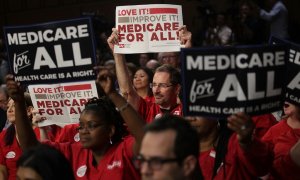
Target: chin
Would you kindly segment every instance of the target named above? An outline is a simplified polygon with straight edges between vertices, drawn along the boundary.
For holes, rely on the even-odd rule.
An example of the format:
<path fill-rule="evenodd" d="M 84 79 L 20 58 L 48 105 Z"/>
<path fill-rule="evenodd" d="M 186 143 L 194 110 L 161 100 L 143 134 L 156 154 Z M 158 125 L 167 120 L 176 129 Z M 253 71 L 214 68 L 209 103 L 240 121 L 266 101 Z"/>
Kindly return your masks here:
<path fill-rule="evenodd" d="M 159 105 L 162 105 L 162 101 L 160 100 L 156 100 L 155 98 L 155 103 Z"/>
<path fill-rule="evenodd" d="M 88 149 L 91 147 L 90 143 L 84 142 L 80 142 L 83 148 Z"/>

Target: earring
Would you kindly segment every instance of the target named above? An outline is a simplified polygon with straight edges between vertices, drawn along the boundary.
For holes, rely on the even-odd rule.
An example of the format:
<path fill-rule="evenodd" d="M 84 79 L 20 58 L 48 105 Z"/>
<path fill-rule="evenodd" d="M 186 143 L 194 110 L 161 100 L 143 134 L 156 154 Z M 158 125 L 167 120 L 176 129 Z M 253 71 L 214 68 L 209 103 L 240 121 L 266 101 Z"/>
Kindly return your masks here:
<path fill-rule="evenodd" d="M 110 139 L 110 144 L 112 145 L 113 144 L 111 138 Z"/>
<path fill-rule="evenodd" d="M 221 125 L 220 124 L 220 120 L 217 120 L 217 128 L 219 129 Z"/>

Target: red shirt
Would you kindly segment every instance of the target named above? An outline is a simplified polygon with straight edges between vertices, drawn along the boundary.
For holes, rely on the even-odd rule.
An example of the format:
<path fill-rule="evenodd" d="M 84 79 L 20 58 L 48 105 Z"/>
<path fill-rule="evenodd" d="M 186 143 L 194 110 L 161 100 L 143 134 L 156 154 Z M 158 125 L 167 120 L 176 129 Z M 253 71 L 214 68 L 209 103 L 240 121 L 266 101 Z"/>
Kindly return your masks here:
<path fill-rule="evenodd" d="M 273 163 L 270 174 L 270 179 L 300 179 L 300 167 L 297 166 L 292 160 L 290 156 L 290 151 L 293 146 L 297 143 L 300 138 L 300 129 L 294 129 L 290 127 L 287 123 L 287 119 L 286 121 L 285 119 L 280 121 L 277 125 L 273 126 L 265 135 L 262 140 L 263 140 L 271 144 L 272 150 L 273 148 L 274 158 Z"/>
<path fill-rule="evenodd" d="M 271 114 L 263 114 L 265 115 L 261 115 L 252 117 L 252 119 L 255 125 L 255 133 L 256 137 L 261 138 L 262 138 L 267 131 L 274 125 L 278 123 L 276 120 L 276 118 Z"/>
<path fill-rule="evenodd" d="M 0 139 L 1 137 L 0 146 L 1 151 L 0 154 L 0 164 L 6 166 L 8 174 L 8 180 L 16 180 L 16 174 L 17 170 L 16 163 L 17 161 L 20 157 L 22 153 L 22 151 L 17 141 L 16 136 L 14 137 L 12 145 L 7 146 L 6 144 L 5 146 L 4 138 L 6 131 L 7 130 L 5 130 L 1 132 Z"/>
<path fill-rule="evenodd" d="M 146 102 L 150 102 L 155 103 L 155 99 L 153 95 L 149 96 L 147 96 L 144 98 Z"/>
<path fill-rule="evenodd" d="M 97 167 L 93 165 L 93 158 L 92 151 L 88 149 L 84 149 L 80 143 L 60 143 L 48 142 L 48 144 L 53 145 L 63 153 L 71 163 L 74 173 L 75 178 L 79 180 L 95 180 L 99 179 L 104 180 L 120 180 L 122 179 L 127 180 L 131 180 L 140 179 L 139 173 L 134 167 L 132 163 L 133 151 L 134 138 L 130 136 L 127 136 L 120 142 L 110 147 L 99 163 Z"/>
<path fill-rule="evenodd" d="M 142 117 L 147 123 L 151 123 L 155 118 L 159 118 L 163 113 L 161 110 L 159 105 L 154 103 L 145 101 L 144 99 L 140 98 L 139 107 L 138 113 L 139 111 L 139 113 Z M 183 115 L 182 108 L 182 104 L 177 104 L 171 111 L 170 109 L 170 114 L 182 116 Z"/>
<path fill-rule="evenodd" d="M 48 126 L 47 126 L 45 130 L 47 131 L 47 134 L 50 141 L 55 141 L 59 135 L 62 128 L 60 126 L 54 125 L 50 125 Z M 37 127 L 35 127 L 34 130 L 35 133 L 37 138 L 40 139 L 40 129 Z"/>
<path fill-rule="evenodd" d="M 78 130 L 77 129 L 79 125 L 77 122 L 76 124 L 72 124 L 66 125 L 61 129 L 60 133 L 57 137 L 55 141 L 57 142 L 64 143 L 62 142 L 67 142 L 74 143 L 79 142 L 80 139 Z"/>
<path fill-rule="evenodd" d="M 269 152 L 269 148 L 266 144 L 262 143 L 259 139 L 255 138 L 247 151 L 243 150 L 240 146 L 238 142 L 237 135 L 233 134 L 230 138 L 228 144 L 228 148 L 227 153 L 225 157 L 225 167 L 224 164 L 224 160 L 221 164 L 214 179 L 215 180 L 252 180 L 267 173 L 268 168 L 270 164 L 270 158 L 268 154 Z M 210 150 L 205 152 L 201 152 L 199 157 L 199 161 L 203 176 L 205 180 L 211 180 L 213 175 L 213 170 L 215 161 L 216 153 L 214 148 Z"/>
<path fill-rule="evenodd" d="M 1 132 L 0 137 L 1 141 L 0 142 L 0 150 L 1 148 L 0 155 L 0 164 L 6 166 L 8 173 L 8 179 L 11 180 L 16 180 L 17 164 L 16 166 L 17 161 L 20 157 L 22 154 L 22 150 L 19 144 L 18 143 L 16 136 L 15 135 L 13 141 L 12 145 L 6 146 L 4 140 L 5 134 L 7 130 L 5 130 Z M 40 139 L 40 133 L 39 128 L 35 128 L 34 131 L 38 139 Z M 50 130 L 47 135 L 51 138 L 49 139 L 52 140 L 51 137 L 55 137 L 55 133 L 54 135 Z M 53 128 L 54 132 L 59 129 Z"/>

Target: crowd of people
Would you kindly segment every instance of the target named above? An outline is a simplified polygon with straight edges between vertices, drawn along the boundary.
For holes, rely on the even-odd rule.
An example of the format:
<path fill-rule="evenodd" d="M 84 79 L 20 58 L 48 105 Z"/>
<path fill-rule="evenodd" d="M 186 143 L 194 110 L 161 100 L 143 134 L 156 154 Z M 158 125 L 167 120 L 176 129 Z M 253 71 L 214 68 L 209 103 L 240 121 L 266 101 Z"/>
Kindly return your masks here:
<path fill-rule="evenodd" d="M 0 88 L 0 127 L 2 131 L 0 135 L 0 179 L 38 179 L 123 179 L 127 180 L 144 179 L 184 179 L 188 180 L 225 179 L 300 179 L 300 105 L 285 101 L 280 119 L 276 119 L 272 113 L 251 117 L 243 112 L 235 113 L 224 119 L 197 116 L 189 117 L 183 117 L 181 98 L 181 88 L 180 57 L 178 52 L 162 52 L 155 54 L 139 53 L 137 64 L 130 63 L 130 56 L 114 53 L 114 45 L 119 42 L 118 30 L 114 28 L 109 36 L 104 33 L 108 30 L 103 30 L 98 39 L 98 61 L 95 67 L 97 74 L 96 82 L 99 96 L 89 100 L 80 114 L 79 122 L 61 127 L 54 125 L 39 127 L 38 123 L 42 121 L 37 111 L 33 106 L 29 94 L 15 81 L 14 77 L 1 69 L 1 80 L 3 84 Z M 231 27 L 225 13 L 220 13 L 212 18 L 205 34 L 204 46 L 224 46 L 238 44 L 256 44 L 263 43 L 262 32 L 263 19 L 271 22 L 271 34 L 283 38 L 289 38 L 287 31 L 286 20 L 287 11 L 281 1 L 269 0 L 271 8 L 269 12 L 259 8 L 250 1 L 241 1 L 239 5 L 239 14 Z M 179 41 L 186 48 L 192 47 L 192 34 L 185 25 L 178 29 Z M 7 66 L 2 64 L 6 62 L 5 55 L 1 55 L 0 68 Z"/>

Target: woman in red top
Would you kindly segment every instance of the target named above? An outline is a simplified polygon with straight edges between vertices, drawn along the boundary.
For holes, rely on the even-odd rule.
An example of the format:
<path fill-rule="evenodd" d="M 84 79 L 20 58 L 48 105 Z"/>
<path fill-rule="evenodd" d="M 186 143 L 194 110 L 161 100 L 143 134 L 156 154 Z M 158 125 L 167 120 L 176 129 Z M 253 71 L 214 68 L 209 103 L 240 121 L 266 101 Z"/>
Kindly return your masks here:
<path fill-rule="evenodd" d="M 192 126 L 194 126 L 198 132 L 200 140 L 200 151 L 199 161 L 204 179 L 211 180 L 211 179 L 218 180 L 225 180 L 256 179 L 266 173 L 271 161 L 268 154 L 269 148 L 266 144 L 262 143 L 258 138 L 253 135 L 254 128 L 254 124 L 250 117 L 249 117 L 243 113 L 238 113 L 228 117 L 227 120 L 219 120 L 211 118 L 195 117 L 188 118 Z"/>
<path fill-rule="evenodd" d="M 15 125 L 15 115 L 16 113 L 15 108 L 15 104 L 14 100 L 10 98 L 8 102 L 7 116 L 8 120 L 11 124 L 7 129 L 1 132 L 0 137 L 1 141 L 0 142 L 0 179 L 4 179 L 15 180 L 16 178 L 16 172 L 17 168 L 16 165 L 17 161 L 21 155 L 22 153 L 18 140 L 21 135 L 20 134 L 16 132 Z M 25 93 L 25 98 L 26 112 L 26 116 L 28 120 L 28 123 L 32 125 L 30 122 L 31 122 L 33 115 L 32 113 L 33 107 L 29 93 Z M 40 132 L 39 128 L 35 128 L 34 131 L 39 140 L 40 138 Z M 48 131 L 48 137 L 52 137 L 55 136 L 51 133 L 55 131 Z M 31 127 L 34 128 L 34 126 Z"/>
<path fill-rule="evenodd" d="M 132 163 L 132 159 L 134 152 L 138 152 L 144 132 L 143 127 L 144 123 L 137 113 L 126 101 L 121 95 L 117 93 L 113 87 L 113 82 L 111 74 L 106 70 L 102 70 L 99 74 L 98 79 L 100 84 L 107 96 L 103 98 L 90 100 L 83 111 L 80 116 L 78 129 L 80 138 L 80 143 L 61 143 L 49 142 L 47 143 L 59 149 L 67 158 L 70 162 L 76 179 L 103 179 L 139 179 L 140 177 Z M 17 131 L 23 136 L 19 138 L 22 148 L 25 149 L 39 144 L 29 124 L 26 120 L 26 114 L 24 104 L 24 98 L 19 87 L 12 76 L 7 76 L 7 86 L 9 94 L 16 101 L 16 123 Z M 124 137 L 125 128 L 123 125 L 122 119 L 123 117 L 133 137 L 129 136 Z M 111 101 L 119 108 L 119 114 L 116 110 Z M 107 97 L 111 100 L 110 102 Z"/>
<path fill-rule="evenodd" d="M 277 124 L 270 128 L 268 132 L 263 136 L 262 140 L 270 144 L 272 148 L 274 156 L 272 167 L 270 173 L 270 179 L 299 179 L 300 175 L 300 140 L 299 142 L 300 136 L 300 106 L 295 105 L 285 101 L 284 108 L 284 113 L 285 115 L 281 121 Z"/>
<path fill-rule="evenodd" d="M 152 82 L 153 78 L 153 73 L 150 69 L 146 68 L 140 68 L 135 72 L 133 80 L 133 85 L 135 89 L 137 92 L 137 94 L 148 102 L 154 102 L 154 98 L 153 95 L 152 90 L 150 87 L 150 83 Z"/>

